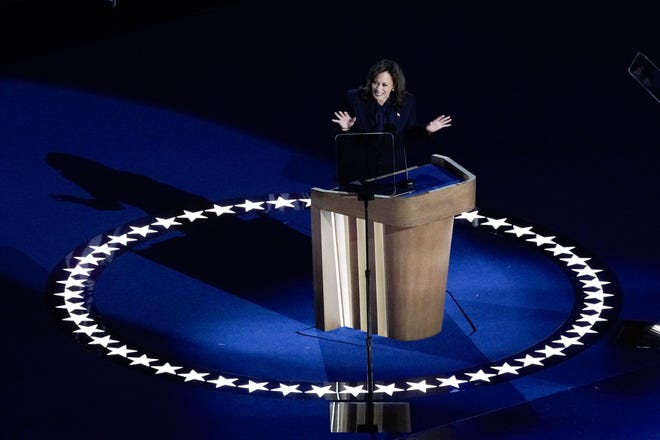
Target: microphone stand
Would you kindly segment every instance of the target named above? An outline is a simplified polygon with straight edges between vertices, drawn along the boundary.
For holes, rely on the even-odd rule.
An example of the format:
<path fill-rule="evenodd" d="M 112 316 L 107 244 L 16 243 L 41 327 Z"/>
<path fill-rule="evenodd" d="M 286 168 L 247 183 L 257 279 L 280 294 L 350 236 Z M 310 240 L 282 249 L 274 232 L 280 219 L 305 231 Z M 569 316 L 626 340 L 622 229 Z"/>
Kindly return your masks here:
<path fill-rule="evenodd" d="M 369 245 L 369 232 L 368 201 L 374 199 L 374 194 L 367 192 L 358 193 L 358 200 L 364 201 L 365 241 L 365 267 L 366 303 L 366 324 L 367 328 L 366 337 L 367 375 L 367 401 L 365 423 L 357 427 L 358 432 L 378 432 L 378 426 L 374 422 L 374 401 L 373 397 L 374 393 L 373 365 L 372 350 L 372 328 L 370 278 Z"/>

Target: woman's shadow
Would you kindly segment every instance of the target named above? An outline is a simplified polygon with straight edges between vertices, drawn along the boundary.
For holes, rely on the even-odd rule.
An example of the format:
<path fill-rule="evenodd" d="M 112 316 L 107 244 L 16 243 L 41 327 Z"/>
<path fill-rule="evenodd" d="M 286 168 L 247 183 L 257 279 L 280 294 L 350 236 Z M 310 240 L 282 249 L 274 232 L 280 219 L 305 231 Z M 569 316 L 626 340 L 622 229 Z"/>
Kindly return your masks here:
<path fill-rule="evenodd" d="M 313 318 L 313 306 L 311 248 L 311 238 L 266 214 L 257 214 L 244 218 L 234 215 L 224 215 L 199 222 L 187 222 L 177 227 L 178 235 L 151 244 L 147 242 L 138 249 L 132 248 L 132 252 L 193 278 L 300 321 L 306 322 Z M 65 153 L 51 152 L 46 155 L 47 163 L 89 194 L 89 198 L 58 194 L 51 195 L 59 201 L 77 203 L 99 210 L 118 210 L 130 205 L 141 209 L 149 216 L 166 218 L 181 214 L 183 210 L 194 211 L 208 209 L 214 205 L 212 201 L 142 175 L 110 168 L 92 160 Z M 310 289 L 300 289 L 307 284 Z"/>

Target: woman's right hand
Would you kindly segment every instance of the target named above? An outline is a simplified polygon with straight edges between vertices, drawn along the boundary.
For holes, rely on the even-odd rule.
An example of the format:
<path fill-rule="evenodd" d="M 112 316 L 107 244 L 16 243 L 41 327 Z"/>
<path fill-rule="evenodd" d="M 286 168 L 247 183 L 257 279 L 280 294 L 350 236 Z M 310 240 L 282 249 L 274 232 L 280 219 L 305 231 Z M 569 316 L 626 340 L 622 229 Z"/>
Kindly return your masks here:
<path fill-rule="evenodd" d="M 336 123 L 341 127 L 342 131 L 348 131 L 355 123 L 357 117 L 351 117 L 349 113 L 344 111 L 337 111 L 334 113 L 336 118 L 331 121 Z"/>

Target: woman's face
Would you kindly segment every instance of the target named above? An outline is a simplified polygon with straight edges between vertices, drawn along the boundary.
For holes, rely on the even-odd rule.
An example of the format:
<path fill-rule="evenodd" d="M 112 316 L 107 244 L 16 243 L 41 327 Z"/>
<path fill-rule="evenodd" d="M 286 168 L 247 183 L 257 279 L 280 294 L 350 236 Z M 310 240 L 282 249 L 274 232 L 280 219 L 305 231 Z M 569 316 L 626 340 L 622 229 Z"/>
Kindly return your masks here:
<path fill-rule="evenodd" d="M 394 89 L 394 85 L 393 80 L 389 72 L 382 72 L 374 78 L 371 84 L 372 95 L 379 105 L 383 105 L 387 100 Z"/>

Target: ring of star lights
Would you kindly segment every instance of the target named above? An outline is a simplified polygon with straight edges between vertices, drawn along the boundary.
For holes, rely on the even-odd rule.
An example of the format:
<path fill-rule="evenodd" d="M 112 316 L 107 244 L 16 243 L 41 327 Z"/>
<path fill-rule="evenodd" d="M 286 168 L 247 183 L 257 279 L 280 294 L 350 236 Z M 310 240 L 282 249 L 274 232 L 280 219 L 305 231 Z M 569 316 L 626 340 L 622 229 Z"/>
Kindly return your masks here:
<path fill-rule="evenodd" d="M 364 400 L 368 393 L 367 382 L 284 382 L 265 378 L 259 379 L 197 368 L 169 359 L 159 359 L 147 351 L 115 337 L 105 325 L 102 317 L 92 311 L 93 294 L 96 281 L 105 267 L 127 249 L 187 223 L 199 222 L 218 217 L 263 214 L 275 211 L 305 211 L 312 205 L 308 194 L 280 193 L 261 197 L 214 203 L 206 209 L 194 211 L 183 210 L 180 214 L 165 218 L 157 217 L 122 226 L 97 236 L 68 254 L 51 276 L 52 300 L 55 311 L 80 343 L 121 363 L 176 380 L 206 386 L 219 390 L 284 397 L 315 398 L 338 400 Z M 598 338 L 613 322 L 620 307 L 619 289 L 602 264 L 597 263 L 596 258 L 535 226 L 512 221 L 504 217 L 494 218 L 479 210 L 456 215 L 455 221 L 468 222 L 476 228 L 481 228 L 507 239 L 521 240 L 533 248 L 545 253 L 562 268 L 573 284 L 575 300 L 571 316 L 551 336 L 522 352 L 514 354 L 491 364 L 452 372 L 439 372 L 432 376 L 405 378 L 391 382 L 374 382 L 374 398 L 385 399 L 463 391 L 472 387 L 504 381 L 534 372 L 563 360 L 581 351 Z"/>

